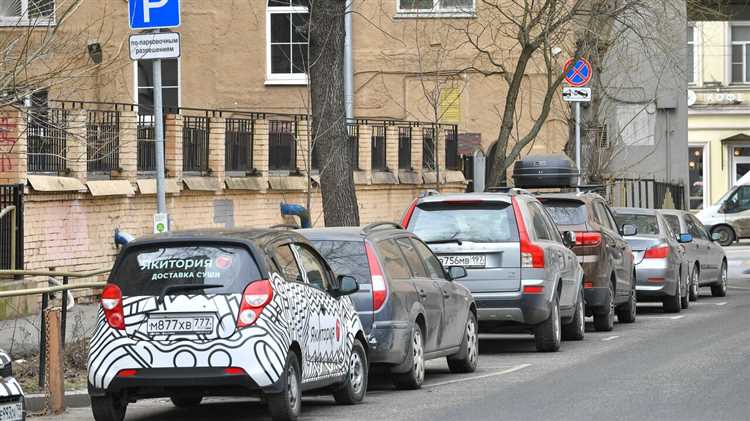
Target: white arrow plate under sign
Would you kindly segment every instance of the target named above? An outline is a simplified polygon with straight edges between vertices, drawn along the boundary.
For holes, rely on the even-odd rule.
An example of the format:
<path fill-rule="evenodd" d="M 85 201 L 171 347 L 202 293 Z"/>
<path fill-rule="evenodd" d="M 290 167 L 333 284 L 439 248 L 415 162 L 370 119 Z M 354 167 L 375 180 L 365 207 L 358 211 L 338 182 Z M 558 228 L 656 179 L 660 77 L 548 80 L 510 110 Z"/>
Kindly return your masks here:
<path fill-rule="evenodd" d="M 180 34 L 173 32 L 166 32 L 164 33 L 158 33 L 136 34 L 131 35 L 129 39 L 130 59 L 135 60 L 173 59 L 180 57 Z"/>
<path fill-rule="evenodd" d="M 563 100 L 567 102 L 590 102 L 592 93 L 591 92 L 591 88 L 583 87 L 563 87 Z"/>

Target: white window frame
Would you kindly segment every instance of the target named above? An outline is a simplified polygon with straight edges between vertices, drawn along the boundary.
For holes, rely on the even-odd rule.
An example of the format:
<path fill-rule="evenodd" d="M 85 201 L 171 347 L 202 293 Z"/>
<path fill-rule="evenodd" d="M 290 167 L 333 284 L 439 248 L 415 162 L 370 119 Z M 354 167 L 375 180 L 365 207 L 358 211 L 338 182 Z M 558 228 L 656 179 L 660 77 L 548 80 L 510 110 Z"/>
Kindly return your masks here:
<path fill-rule="evenodd" d="M 702 148 L 703 168 L 702 174 L 703 184 L 703 194 L 702 201 L 703 199 L 702 208 L 704 209 L 710 206 L 709 200 L 710 196 L 710 189 L 711 185 L 709 181 L 710 173 L 710 144 L 707 142 L 690 142 L 688 146 L 688 151 L 691 148 Z M 688 185 L 688 208 L 690 204 L 690 190 Z"/>
<path fill-rule="evenodd" d="M 747 78 L 748 73 L 748 68 L 750 64 L 747 59 L 747 55 L 750 50 L 750 41 L 735 41 L 732 37 L 732 29 L 735 27 L 750 26 L 750 22 L 731 22 L 728 26 L 728 30 L 729 48 L 727 60 L 728 62 L 728 83 L 736 85 L 746 85 L 750 84 L 750 79 Z M 742 81 L 734 81 L 733 66 L 733 47 L 739 45 L 743 46 L 743 52 L 742 56 L 743 62 Z"/>
<path fill-rule="evenodd" d="M 138 105 L 139 95 L 139 88 L 138 79 L 138 61 L 133 61 L 133 103 Z M 178 102 L 178 107 L 181 107 L 182 103 L 182 84 L 181 80 L 182 78 L 181 57 L 176 58 L 177 62 L 177 69 L 178 73 L 177 78 Z M 166 86 L 166 88 L 175 88 L 172 86 Z M 165 85 L 161 88 L 164 89 Z M 147 86 L 142 88 L 148 88 Z M 154 87 L 149 87 L 152 89 Z"/>
<path fill-rule="evenodd" d="M 274 14 L 309 13 L 308 7 L 300 6 L 270 6 L 266 5 L 266 78 L 265 85 L 307 85 L 309 79 L 307 73 L 303 73 L 275 74 L 271 72 L 272 67 L 271 48 L 271 16 Z M 309 38 L 308 40 L 308 49 L 309 47 Z"/>
<path fill-rule="evenodd" d="M 688 70 L 692 71 L 692 81 L 688 81 L 688 85 L 694 86 L 700 84 L 700 74 L 701 64 L 699 61 L 700 56 L 698 52 L 701 44 L 701 40 L 699 27 L 693 22 L 688 22 L 688 28 L 692 29 L 693 35 L 693 41 L 688 41 L 687 44 L 692 46 L 693 64 L 693 68 Z"/>
<path fill-rule="evenodd" d="M 10 0 L 20 2 L 21 6 L 21 16 L 0 16 L 0 27 L 10 27 L 17 26 L 28 27 L 30 26 L 35 27 L 40 26 L 38 27 L 54 26 L 56 23 L 55 16 L 56 4 L 58 0 L 52 0 L 53 4 L 53 9 L 52 16 L 48 17 L 43 17 L 31 19 L 28 16 L 28 4 L 29 0 Z"/>
<path fill-rule="evenodd" d="M 433 0 L 433 7 L 428 9 L 405 9 L 401 7 L 401 2 L 404 0 L 395 0 L 397 12 L 396 17 L 405 17 L 409 18 L 414 17 L 430 17 L 449 18 L 456 17 L 460 18 L 462 17 L 476 17 L 476 0 L 472 0 L 471 6 L 467 8 L 457 7 L 442 7 L 440 4 L 441 0 Z"/>

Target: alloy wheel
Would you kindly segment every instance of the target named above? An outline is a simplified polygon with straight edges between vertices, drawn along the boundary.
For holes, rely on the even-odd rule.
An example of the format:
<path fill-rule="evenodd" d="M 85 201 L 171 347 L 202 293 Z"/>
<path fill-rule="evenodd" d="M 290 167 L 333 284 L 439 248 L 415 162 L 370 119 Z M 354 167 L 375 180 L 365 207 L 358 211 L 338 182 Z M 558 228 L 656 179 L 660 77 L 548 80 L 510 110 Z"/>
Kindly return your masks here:
<path fill-rule="evenodd" d="M 362 360 L 359 353 L 355 351 L 353 351 L 350 358 L 349 379 L 353 391 L 357 396 L 361 393 L 363 385 L 364 371 Z"/>
<path fill-rule="evenodd" d="M 555 305 L 553 308 L 553 312 L 552 317 L 554 317 L 553 322 L 553 332 L 555 340 L 558 344 L 561 340 L 561 325 L 559 313 L 559 306 Z"/>
<path fill-rule="evenodd" d="M 608 315 L 609 323 L 610 326 L 614 324 L 615 310 L 615 299 L 612 287 L 610 285 L 609 290 L 609 311 Z"/>
<path fill-rule="evenodd" d="M 473 365 L 478 357 L 478 338 L 475 321 L 473 317 L 469 317 L 469 319 L 466 330 L 467 340 L 467 352 L 469 360 Z"/>
<path fill-rule="evenodd" d="M 424 373 L 425 375 L 423 344 L 422 338 L 421 329 L 418 328 L 414 330 L 412 349 L 413 349 L 413 360 L 415 376 L 419 384 L 421 384 L 424 378 Z"/>
<path fill-rule="evenodd" d="M 728 286 L 728 272 L 726 264 L 722 264 L 721 275 L 721 287 L 723 292 L 726 293 Z"/>
<path fill-rule="evenodd" d="M 299 391 L 298 386 L 297 375 L 296 370 L 291 365 L 287 370 L 287 383 L 288 395 L 289 403 L 291 408 L 295 408 L 297 406 L 297 402 L 299 398 Z"/>
<path fill-rule="evenodd" d="M 584 320 L 585 312 L 583 299 L 579 299 L 578 303 L 578 307 L 577 311 L 580 313 L 580 317 L 578 319 L 578 330 L 581 334 L 585 333 L 585 318 Z"/>

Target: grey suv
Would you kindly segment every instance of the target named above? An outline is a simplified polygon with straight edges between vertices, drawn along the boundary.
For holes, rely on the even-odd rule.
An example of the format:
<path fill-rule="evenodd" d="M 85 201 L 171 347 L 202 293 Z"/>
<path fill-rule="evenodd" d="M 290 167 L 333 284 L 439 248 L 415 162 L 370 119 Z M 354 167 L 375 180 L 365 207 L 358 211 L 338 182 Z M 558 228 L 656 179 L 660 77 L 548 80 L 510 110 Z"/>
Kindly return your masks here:
<path fill-rule="evenodd" d="M 561 235 L 542 205 L 531 194 L 507 193 L 482 193 L 431 195 L 415 200 L 404 216 L 402 223 L 430 246 L 445 266 L 461 265 L 467 269 L 468 276 L 460 282 L 471 290 L 478 307 L 480 330 L 505 333 L 530 332 L 534 334 L 538 351 L 558 351 L 562 337 L 578 340 L 584 336 L 584 305 L 582 287 L 583 273 L 574 253 L 569 249 L 575 244 L 575 237 L 571 232 Z"/>
<path fill-rule="evenodd" d="M 478 328 L 476 318 L 476 306 L 469 290 L 454 281 L 466 275 L 466 270 L 459 266 L 443 267 L 428 247 L 413 234 L 392 223 L 374 223 L 363 228 L 353 227 L 307 229 L 298 231 L 313 243 L 339 276 L 346 275 L 354 277 L 362 289 L 351 297 L 368 338 L 369 348 L 368 360 L 373 364 L 387 367 L 396 386 L 403 389 L 415 389 L 420 387 L 424 378 L 425 360 L 446 357 L 451 372 L 462 373 L 475 371 L 478 360 Z"/>

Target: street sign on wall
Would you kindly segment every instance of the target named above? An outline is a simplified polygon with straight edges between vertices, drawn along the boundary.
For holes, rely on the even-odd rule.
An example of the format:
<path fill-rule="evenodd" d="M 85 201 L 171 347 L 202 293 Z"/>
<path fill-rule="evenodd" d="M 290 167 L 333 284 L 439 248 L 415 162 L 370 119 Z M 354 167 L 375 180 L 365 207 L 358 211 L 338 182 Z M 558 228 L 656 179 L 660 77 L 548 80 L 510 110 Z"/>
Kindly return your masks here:
<path fill-rule="evenodd" d="M 592 76 L 591 64 L 585 59 L 582 58 L 575 61 L 571 59 L 567 61 L 564 67 L 565 81 L 572 87 L 582 87 L 588 84 Z"/>
<path fill-rule="evenodd" d="M 180 57 L 180 33 L 168 32 L 162 33 L 152 33 L 136 34 L 130 35 L 129 44 L 130 56 L 131 60 L 173 59 Z"/>
<path fill-rule="evenodd" d="M 172 28 L 179 27 L 181 23 L 180 14 L 180 0 L 128 0 L 129 4 L 129 25 L 131 29 L 136 30 L 155 29 Z"/>

